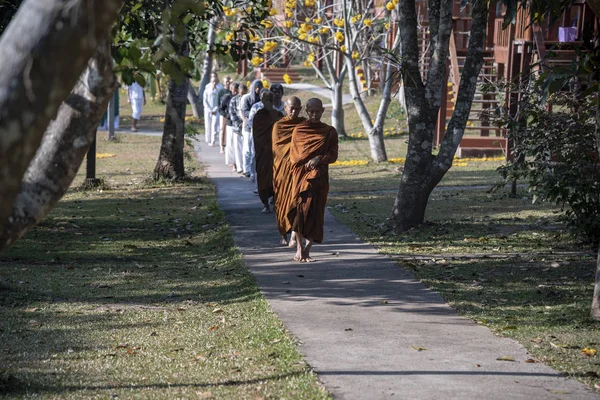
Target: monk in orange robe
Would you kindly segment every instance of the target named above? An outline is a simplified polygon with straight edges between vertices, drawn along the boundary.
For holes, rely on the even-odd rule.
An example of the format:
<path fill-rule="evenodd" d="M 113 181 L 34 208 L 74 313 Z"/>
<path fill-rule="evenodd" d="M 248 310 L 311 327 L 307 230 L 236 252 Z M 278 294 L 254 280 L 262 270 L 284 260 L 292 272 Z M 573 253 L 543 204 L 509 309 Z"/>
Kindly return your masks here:
<path fill-rule="evenodd" d="M 295 96 L 291 96 L 285 104 L 286 116 L 275 123 L 272 132 L 273 164 L 273 186 L 275 194 L 275 210 L 278 229 L 282 237 L 281 244 L 287 245 L 287 235 L 291 230 L 292 227 L 287 215 L 291 202 L 292 183 L 291 166 L 289 158 L 292 133 L 295 127 L 300 123 L 306 121 L 306 119 L 298 116 L 302 108 L 300 99 Z M 292 246 L 296 244 L 295 235 L 292 235 L 289 245 Z"/>
<path fill-rule="evenodd" d="M 324 109 L 322 102 L 316 98 L 311 98 L 306 105 L 308 120 L 298 125 L 293 131 L 290 149 L 290 158 L 293 182 L 292 197 L 292 204 L 288 213 L 288 217 L 292 225 L 292 229 L 296 234 L 297 250 L 294 260 L 308 262 L 313 261 L 309 254 L 313 243 L 321 243 L 323 239 L 324 221 L 324 215 L 329 187 L 328 165 L 335 162 L 338 156 L 338 136 L 335 128 L 322 122 L 321 119 Z M 304 246 L 302 238 L 307 239 Z"/>
<path fill-rule="evenodd" d="M 269 200 L 274 195 L 273 184 L 273 161 L 272 138 L 272 131 L 274 123 L 283 117 L 282 113 L 274 109 L 273 104 L 273 93 L 269 91 L 265 91 L 261 93 L 261 98 L 264 108 L 260 109 L 254 116 L 252 126 L 252 131 L 254 142 L 257 177 L 258 192 L 260 199 L 264 206 L 262 212 L 266 213 L 270 213 Z"/>

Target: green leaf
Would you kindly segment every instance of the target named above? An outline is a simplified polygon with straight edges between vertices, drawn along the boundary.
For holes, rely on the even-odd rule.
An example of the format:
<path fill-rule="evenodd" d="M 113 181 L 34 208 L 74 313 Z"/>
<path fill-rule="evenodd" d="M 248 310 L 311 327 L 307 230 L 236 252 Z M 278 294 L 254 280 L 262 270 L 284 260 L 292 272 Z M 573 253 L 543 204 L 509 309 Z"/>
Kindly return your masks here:
<path fill-rule="evenodd" d="M 140 86 L 145 87 L 146 85 L 146 80 L 144 76 L 140 73 L 135 73 L 134 78 L 135 82 L 137 82 Z"/>

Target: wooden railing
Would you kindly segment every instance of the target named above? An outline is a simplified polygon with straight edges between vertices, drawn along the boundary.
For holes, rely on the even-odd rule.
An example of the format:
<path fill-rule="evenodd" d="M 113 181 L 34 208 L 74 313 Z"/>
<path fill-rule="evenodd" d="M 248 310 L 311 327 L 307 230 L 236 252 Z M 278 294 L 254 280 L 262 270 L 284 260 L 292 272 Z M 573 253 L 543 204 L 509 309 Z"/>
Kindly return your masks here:
<path fill-rule="evenodd" d="M 528 13 L 523 11 L 524 10 L 519 10 L 516 17 L 515 32 L 515 40 L 521 40 L 532 41 L 532 34 L 530 22 Z"/>

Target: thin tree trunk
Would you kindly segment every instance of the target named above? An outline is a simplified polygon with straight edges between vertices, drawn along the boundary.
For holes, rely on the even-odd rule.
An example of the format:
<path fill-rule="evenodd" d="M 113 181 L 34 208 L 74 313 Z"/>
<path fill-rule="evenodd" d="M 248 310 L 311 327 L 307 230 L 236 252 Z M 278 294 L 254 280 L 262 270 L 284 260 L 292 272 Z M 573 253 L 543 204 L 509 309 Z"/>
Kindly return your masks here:
<path fill-rule="evenodd" d="M 27 0 L 22 5 L 13 20 L 0 39 L 0 126 L 0 231 L 13 209 L 13 204 L 20 190 L 23 176 L 36 152 L 46 128 L 73 87 L 100 43 L 106 38 L 124 0 L 89 1 L 85 0 Z"/>
<path fill-rule="evenodd" d="M 190 81 L 188 88 L 187 99 L 191 106 L 194 117 L 197 119 L 201 118 L 203 111 L 202 109 L 203 105 L 201 99 L 196 92 L 193 86 Z"/>
<path fill-rule="evenodd" d="M 169 78 L 168 93 L 164 127 L 160 152 L 158 160 L 153 173 L 153 179 L 181 179 L 185 176 L 184 161 L 184 143 L 186 107 L 187 103 L 186 99 L 189 81 L 185 79 L 178 85 L 173 78 Z"/>
<path fill-rule="evenodd" d="M 110 43 L 107 39 L 104 44 L 99 46 L 95 56 L 91 60 L 74 89 L 59 109 L 57 116 L 48 127 L 39 147 L 23 178 L 21 189 L 13 205 L 12 213 L 0 234 L 0 251 L 11 244 L 44 218 L 62 197 L 72 182 L 90 145 L 94 141 L 98 124 L 117 86 L 116 78 L 113 72 Z"/>
<path fill-rule="evenodd" d="M 199 87 L 198 92 L 198 100 L 197 104 L 199 116 L 201 115 L 203 116 L 204 111 L 203 98 L 205 89 L 209 82 L 213 66 L 213 55 L 212 48 L 214 45 L 216 37 L 216 25 L 218 24 L 218 20 L 216 17 L 211 19 L 209 23 L 209 27 L 207 35 L 207 50 L 205 54 L 202 71 L 202 76 Z"/>
<path fill-rule="evenodd" d="M 332 86 L 332 93 L 331 97 L 332 103 L 332 125 L 336 130 L 340 137 L 346 136 L 344 119 L 343 100 L 343 93 L 342 82 L 338 82 Z"/>

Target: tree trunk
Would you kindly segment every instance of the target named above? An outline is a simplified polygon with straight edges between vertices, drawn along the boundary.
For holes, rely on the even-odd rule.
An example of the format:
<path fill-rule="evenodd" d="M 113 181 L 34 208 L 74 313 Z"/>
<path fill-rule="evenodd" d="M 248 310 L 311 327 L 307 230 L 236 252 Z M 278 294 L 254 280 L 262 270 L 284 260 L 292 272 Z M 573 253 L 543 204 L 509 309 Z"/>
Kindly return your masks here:
<path fill-rule="evenodd" d="M 23 176 L 40 143 L 47 126 L 56 115 L 59 107 L 74 86 L 98 46 L 107 36 L 124 0 L 89 1 L 85 0 L 26 0 L 0 39 L 0 126 L 0 231 L 11 213 L 13 204 L 20 190 Z"/>
<path fill-rule="evenodd" d="M 162 142 L 159 157 L 153 173 L 153 179 L 181 179 L 185 176 L 184 163 L 184 143 L 186 107 L 187 103 L 186 99 L 188 91 L 189 79 L 185 79 L 178 85 L 173 78 L 169 78 L 167 104 Z"/>
<path fill-rule="evenodd" d="M 199 119 L 203 116 L 203 105 L 201 99 L 196 92 L 193 86 L 190 81 L 188 88 L 187 99 L 191 106 L 194 118 Z"/>
<path fill-rule="evenodd" d="M 9 246 L 47 215 L 68 189 L 73 180 L 90 144 L 94 141 L 98 124 L 117 86 L 117 81 L 112 69 L 112 60 L 110 43 L 107 39 L 104 44 L 99 46 L 95 56 L 90 61 L 86 70 L 69 96 L 61 106 L 56 117 L 49 126 L 36 153 L 23 178 L 21 189 L 12 208 L 12 213 L 0 234 L 0 251 Z"/>
<path fill-rule="evenodd" d="M 204 91 L 210 80 L 210 76 L 212 71 L 213 63 L 213 53 L 212 48 L 214 45 L 216 37 L 216 25 L 218 24 L 218 20 L 216 17 L 211 19 L 209 23 L 209 27 L 207 35 L 207 50 L 204 58 L 202 72 L 202 76 L 199 87 L 198 92 L 198 114 L 203 116 L 204 110 L 203 101 Z"/>
<path fill-rule="evenodd" d="M 600 243 L 598 249 L 597 265 L 597 269 L 595 278 L 595 282 L 593 298 L 591 309 L 591 317 L 596 320 L 600 320 Z M 600 158 L 600 102 L 598 102 L 600 99 L 600 90 L 597 94 L 596 112 L 595 121 L 595 130 L 597 151 Z"/>
<path fill-rule="evenodd" d="M 346 137 L 344 118 L 343 101 L 343 82 L 339 82 L 332 86 L 332 93 L 331 97 L 332 103 L 332 125 L 336 130 L 339 137 Z"/>
<path fill-rule="evenodd" d="M 431 57 L 426 86 L 422 81 L 418 66 L 417 20 L 415 8 L 415 0 L 406 0 L 399 3 L 401 25 L 400 34 L 402 45 L 405 95 L 408 112 L 409 138 L 407 155 L 401 182 L 392 213 L 393 224 L 400 230 L 408 229 L 423 222 L 429 195 L 452 165 L 453 158 L 462 138 L 471 107 L 477 84 L 477 78 L 483 64 L 483 53 L 488 15 L 488 3 L 484 0 L 473 0 L 472 22 L 468 52 L 463 69 L 455 109 L 441 144 L 439 154 L 434 156 L 432 152 L 433 138 L 442 96 L 446 90 L 445 84 L 446 70 L 452 22 L 452 3 L 441 0 L 430 0 L 429 5 L 429 14 L 431 38 Z"/>

